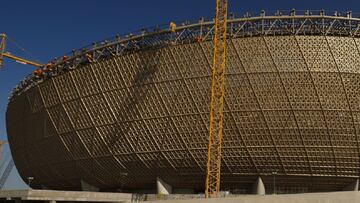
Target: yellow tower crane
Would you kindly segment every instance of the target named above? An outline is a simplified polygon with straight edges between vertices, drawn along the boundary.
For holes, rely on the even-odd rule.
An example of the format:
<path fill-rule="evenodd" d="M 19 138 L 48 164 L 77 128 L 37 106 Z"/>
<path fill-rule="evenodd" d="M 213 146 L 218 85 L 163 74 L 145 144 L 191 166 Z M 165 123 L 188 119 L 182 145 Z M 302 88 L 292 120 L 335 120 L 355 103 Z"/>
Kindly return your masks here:
<path fill-rule="evenodd" d="M 40 67 L 44 65 L 31 61 L 27 60 L 11 54 L 7 52 L 6 51 L 6 42 L 7 36 L 4 34 L 0 34 L 0 68 L 3 67 L 4 64 L 3 63 L 4 58 L 8 58 L 14 60 L 19 63 L 24 64 L 30 65 L 38 67 Z"/>
<path fill-rule="evenodd" d="M 214 39 L 214 46 L 212 70 L 211 98 L 210 109 L 210 116 L 208 142 L 207 169 L 205 188 L 205 194 L 206 198 L 218 196 L 220 191 L 221 148 L 222 142 L 223 115 L 224 103 L 224 81 L 225 77 L 224 73 L 225 69 L 226 53 L 227 24 L 228 0 L 216 0 L 215 34 Z"/>

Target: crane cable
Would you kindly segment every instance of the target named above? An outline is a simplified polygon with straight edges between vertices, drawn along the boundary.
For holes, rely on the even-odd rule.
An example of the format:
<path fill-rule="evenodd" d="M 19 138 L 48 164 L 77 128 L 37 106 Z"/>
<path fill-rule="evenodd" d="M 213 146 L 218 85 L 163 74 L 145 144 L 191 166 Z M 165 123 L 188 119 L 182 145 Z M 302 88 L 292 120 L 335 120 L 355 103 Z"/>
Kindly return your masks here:
<path fill-rule="evenodd" d="M 9 42 L 10 41 L 13 44 L 20 50 L 29 56 L 30 59 L 38 63 L 40 63 L 40 61 L 31 54 L 31 53 L 21 46 L 21 45 L 11 38 L 7 36 L 6 35 L 6 40 L 7 38 Z"/>

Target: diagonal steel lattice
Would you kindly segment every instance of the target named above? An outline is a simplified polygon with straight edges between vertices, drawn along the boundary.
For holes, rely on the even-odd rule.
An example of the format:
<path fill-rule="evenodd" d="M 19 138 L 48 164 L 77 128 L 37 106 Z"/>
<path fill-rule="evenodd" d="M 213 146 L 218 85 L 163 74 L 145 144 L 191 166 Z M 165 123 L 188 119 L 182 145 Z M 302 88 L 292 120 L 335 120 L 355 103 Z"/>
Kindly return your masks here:
<path fill-rule="evenodd" d="M 201 21 L 197 24 L 179 25 L 177 32 L 163 32 L 139 38 L 124 39 L 124 49 L 116 53 L 118 42 L 96 49 L 98 58 L 92 63 L 84 64 L 68 63 L 75 68 L 19 90 L 11 98 L 7 109 L 6 120 L 8 138 L 15 163 L 23 179 L 34 176 L 33 188 L 45 186 L 54 189 L 81 190 L 81 180 L 105 190 L 153 188 L 157 176 L 176 188 L 189 188 L 199 191 L 204 191 L 207 156 L 207 138 L 209 119 L 209 99 L 213 50 L 214 22 Z M 318 15 L 285 15 L 280 16 L 260 16 L 245 18 L 229 18 L 226 63 L 221 174 L 221 188 L 240 193 L 249 193 L 258 176 L 262 177 L 265 187 L 272 193 L 272 172 L 277 171 L 276 179 L 282 186 L 275 190 L 280 193 L 329 191 L 340 190 L 358 177 L 360 172 L 359 148 L 360 116 L 359 92 L 360 84 L 360 57 L 359 18 Z M 147 43 L 144 49 L 139 45 Z M 203 40 L 197 40 L 200 35 Z"/>

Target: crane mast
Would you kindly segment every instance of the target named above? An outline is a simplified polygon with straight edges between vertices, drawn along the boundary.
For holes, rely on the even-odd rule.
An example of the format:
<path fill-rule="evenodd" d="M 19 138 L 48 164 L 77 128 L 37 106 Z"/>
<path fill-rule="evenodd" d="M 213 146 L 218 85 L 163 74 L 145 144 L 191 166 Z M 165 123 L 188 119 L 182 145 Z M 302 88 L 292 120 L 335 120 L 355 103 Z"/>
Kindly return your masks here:
<path fill-rule="evenodd" d="M 3 57 L 5 56 L 3 56 L 5 52 L 6 44 L 6 35 L 4 34 L 0 34 L 0 69 L 3 65 Z"/>
<path fill-rule="evenodd" d="M 210 109 L 210 116 L 208 142 L 207 169 L 205 188 L 205 197 L 217 197 L 220 191 L 220 180 L 221 158 L 222 133 L 224 101 L 224 83 L 225 75 L 224 75 L 226 56 L 226 48 L 227 26 L 227 12 L 228 4 L 227 0 L 216 0 L 215 34 L 214 39 L 214 46 L 212 70 L 211 98 Z"/>

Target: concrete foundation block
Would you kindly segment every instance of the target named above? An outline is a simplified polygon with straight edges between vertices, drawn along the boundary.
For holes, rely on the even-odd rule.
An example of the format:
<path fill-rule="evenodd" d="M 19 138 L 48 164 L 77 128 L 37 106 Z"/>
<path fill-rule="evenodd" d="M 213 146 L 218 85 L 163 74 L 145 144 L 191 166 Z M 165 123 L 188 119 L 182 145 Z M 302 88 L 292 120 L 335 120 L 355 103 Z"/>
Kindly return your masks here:
<path fill-rule="evenodd" d="M 258 177 L 257 181 L 253 184 L 253 189 L 252 193 L 254 194 L 261 195 L 265 195 L 265 187 L 261 178 L 262 177 Z"/>
<path fill-rule="evenodd" d="M 157 194 L 160 194 L 167 195 L 172 193 L 172 186 L 168 184 L 159 178 L 158 177 L 156 182 L 157 188 Z"/>

